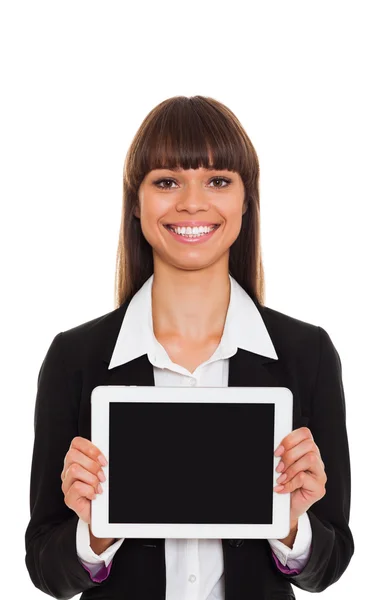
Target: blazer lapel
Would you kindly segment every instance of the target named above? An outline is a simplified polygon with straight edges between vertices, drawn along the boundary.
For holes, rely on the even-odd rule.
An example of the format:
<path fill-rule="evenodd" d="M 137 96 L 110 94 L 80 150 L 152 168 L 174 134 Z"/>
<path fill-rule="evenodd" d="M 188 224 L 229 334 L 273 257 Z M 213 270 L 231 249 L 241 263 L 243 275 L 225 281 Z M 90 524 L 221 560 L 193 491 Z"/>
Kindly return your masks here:
<path fill-rule="evenodd" d="M 148 360 L 147 353 L 127 363 L 115 367 L 107 371 L 106 378 L 106 383 L 103 385 L 122 385 L 151 386 L 155 385 L 154 379 L 153 366 Z"/>

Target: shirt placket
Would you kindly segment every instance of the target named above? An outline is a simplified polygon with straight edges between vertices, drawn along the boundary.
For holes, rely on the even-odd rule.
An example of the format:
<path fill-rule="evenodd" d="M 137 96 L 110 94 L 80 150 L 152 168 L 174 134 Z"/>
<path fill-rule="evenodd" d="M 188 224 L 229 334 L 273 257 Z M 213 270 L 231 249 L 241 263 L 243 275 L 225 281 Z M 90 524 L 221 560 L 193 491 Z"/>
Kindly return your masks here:
<path fill-rule="evenodd" d="M 198 539 L 187 539 L 187 553 L 186 576 L 187 581 L 186 584 L 186 591 L 185 600 L 200 600 L 200 575 L 199 554 Z"/>

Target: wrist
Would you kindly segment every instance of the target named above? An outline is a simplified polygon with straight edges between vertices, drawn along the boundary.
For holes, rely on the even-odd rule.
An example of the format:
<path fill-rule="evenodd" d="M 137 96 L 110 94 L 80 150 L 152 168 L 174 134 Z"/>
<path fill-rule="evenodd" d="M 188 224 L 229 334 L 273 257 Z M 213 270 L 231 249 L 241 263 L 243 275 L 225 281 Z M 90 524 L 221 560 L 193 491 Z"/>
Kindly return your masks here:
<path fill-rule="evenodd" d="M 116 540 L 115 538 L 100 538 L 96 537 L 92 532 L 91 527 L 89 524 L 90 546 L 91 548 L 95 554 L 99 555 L 112 545 Z"/>
<path fill-rule="evenodd" d="M 278 540 L 281 542 L 285 545 L 292 549 L 295 541 L 298 529 L 298 520 L 296 520 L 290 522 L 290 531 L 286 538 Z"/>
<path fill-rule="evenodd" d="M 297 532 L 298 528 L 298 519 L 294 519 L 296 520 L 290 522 L 290 533 L 294 532 L 293 531 Z"/>

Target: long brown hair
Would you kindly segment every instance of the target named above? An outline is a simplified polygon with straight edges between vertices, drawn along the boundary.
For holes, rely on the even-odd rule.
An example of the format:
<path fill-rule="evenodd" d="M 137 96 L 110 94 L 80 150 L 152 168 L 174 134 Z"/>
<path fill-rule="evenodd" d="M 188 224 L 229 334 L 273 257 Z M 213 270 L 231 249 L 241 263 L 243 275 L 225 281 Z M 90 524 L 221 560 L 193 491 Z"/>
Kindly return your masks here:
<path fill-rule="evenodd" d="M 199 167 L 230 170 L 239 173 L 245 188 L 245 201 L 248 207 L 242 218 L 242 226 L 238 237 L 230 248 L 229 272 L 251 297 L 262 305 L 264 301 L 265 287 L 260 241 L 259 163 L 255 149 L 238 119 L 230 109 L 212 97 L 196 96 L 175 96 L 160 103 L 146 116 L 135 135 L 125 158 L 123 176 L 123 193 L 122 214 L 117 252 L 115 287 L 115 302 L 116 308 L 134 296 L 153 272 L 153 259 L 152 248 L 143 235 L 139 219 L 133 214 L 138 202 L 138 189 L 146 174 L 152 169 L 180 167 L 186 169 Z"/>

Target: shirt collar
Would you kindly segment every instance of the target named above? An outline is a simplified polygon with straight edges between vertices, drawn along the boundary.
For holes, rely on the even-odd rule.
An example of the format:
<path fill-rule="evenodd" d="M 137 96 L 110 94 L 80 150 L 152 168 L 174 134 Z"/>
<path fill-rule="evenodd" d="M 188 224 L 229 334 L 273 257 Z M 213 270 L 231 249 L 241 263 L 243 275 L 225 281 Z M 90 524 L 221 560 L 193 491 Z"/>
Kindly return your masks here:
<path fill-rule="evenodd" d="M 225 354 L 234 354 L 238 348 L 271 358 L 278 359 L 274 346 L 261 315 L 252 299 L 231 275 L 229 275 L 231 285 L 230 298 L 221 345 Z M 161 346 L 155 337 L 153 332 L 151 296 L 153 277 L 153 273 L 150 277 L 132 298 L 126 310 L 108 368 L 110 369 L 135 359 L 142 355 L 155 353 Z"/>

